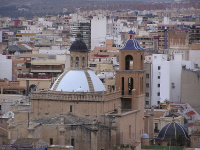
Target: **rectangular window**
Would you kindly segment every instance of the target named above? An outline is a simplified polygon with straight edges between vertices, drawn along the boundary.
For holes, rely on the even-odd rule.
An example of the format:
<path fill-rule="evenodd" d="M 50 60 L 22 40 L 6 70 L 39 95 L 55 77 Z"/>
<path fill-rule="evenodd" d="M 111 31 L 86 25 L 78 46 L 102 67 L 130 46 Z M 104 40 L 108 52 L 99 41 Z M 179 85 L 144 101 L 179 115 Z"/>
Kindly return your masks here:
<path fill-rule="evenodd" d="M 149 97 L 149 93 L 147 91 L 146 96 L 147 97 Z"/>
<path fill-rule="evenodd" d="M 158 123 L 155 123 L 155 125 L 154 132 L 157 133 L 159 132 L 158 127 Z"/>
<path fill-rule="evenodd" d="M 149 101 L 145 101 L 145 104 L 148 105 L 149 105 Z"/>
<path fill-rule="evenodd" d="M 72 112 L 72 105 L 70 105 L 70 112 Z"/>
<path fill-rule="evenodd" d="M 160 68 L 162 67 L 158 66 L 158 70 L 162 69 Z"/>
<path fill-rule="evenodd" d="M 156 85 L 159 87 L 160 87 L 160 84 Z"/>
<path fill-rule="evenodd" d="M 129 139 L 131 139 L 131 125 L 129 125 Z"/>
<path fill-rule="evenodd" d="M 149 78 L 149 74 L 146 74 L 146 78 Z"/>
<path fill-rule="evenodd" d="M 122 95 L 124 95 L 124 77 L 122 77 Z"/>
<path fill-rule="evenodd" d="M 82 68 L 86 67 L 85 66 L 85 57 L 82 57 Z"/>
<path fill-rule="evenodd" d="M 158 91 L 157 96 L 160 96 L 160 92 L 159 93 Z"/>
<path fill-rule="evenodd" d="M 71 139 L 71 146 L 74 146 L 74 139 Z"/>
<path fill-rule="evenodd" d="M 157 101 L 158 106 L 160 103 L 160 101 Z"/>
<path fill-rule="evenodd" d="M 160 79 L 160 76 L 158 76 L 158 79 Z"/>
<path fill-rule="evenodd" d="M 50 145 L 53 145 L 53 138 L 50 138 Z"/>
<path fill-rule="evenodd" d="M 73 67 L 73 57 L 71 57 L 71 67 Z"/>
<path fill-rule="evenodd" d="M 146 83 L 146 88 L 149 88 L 149 83 Z"/>

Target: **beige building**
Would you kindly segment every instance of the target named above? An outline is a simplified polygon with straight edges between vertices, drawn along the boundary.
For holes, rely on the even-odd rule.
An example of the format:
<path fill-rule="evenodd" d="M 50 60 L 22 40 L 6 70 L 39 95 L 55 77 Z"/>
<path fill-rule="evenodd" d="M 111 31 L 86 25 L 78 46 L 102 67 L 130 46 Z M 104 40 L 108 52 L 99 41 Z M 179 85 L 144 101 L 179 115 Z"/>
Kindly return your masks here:
<path fill-rule="evenodd" d="M 151 66 L 152 64 L 151 63 L 147 61 L 144 65 L 145 71 L 145 86 L 144 84 L 145 88 L 145 108 L 149 108 L 151 105 Z M 150 56 L 149 58 L 151 58 Z"/>
<path fill-rule="evenodd" d="M 191 147 L 198 148 L 200 147 L 200 141 L 199 143 L 200 139 L 200 121 L 198 120 L 196 121 L 195 121 L 192 127 L 193 127 L 193 130 L 191 134 Z"/>
<path fill-rule="evenodd" d="M 182 103 L 186 103 L 190 104 L 191 107 L 198 113 L 200 113 L 199 101 L 200 93 L 200 83 L 199 79 L 200 75 L 200 70 L 190 70 L 182 69 L 181 82 L 181 101 Z"/>
<path fill-rule="evenodd" d="M 194 63 L 195 63 L 197 68 L 199 68 L 200 66 L 200 61 L 199 57 L 200 53 L 200 44 L 198 43 L 192 43 L 190 46 L 189 55 L 189 59 L 190 61 L 194 61 Z"/>
<path fill-rule="evenodd" d="M 106 92 L 105 88 L 93 71 L 87 69 L 87 57 L 88 49 L 83 41 L 77 40 L 72 45 L 70 49 L 71 59 L 71 69 L 60 75 L 50 90 L 42 91 L 36 91 L 31 93 L 31 110 L 15 111 L 15 116 L 14 120 L 10 119 L 8 128 L 9 134 L 9 139 L 11 143 L 20 138 L 39 138 L 51 145 L 72 145 L 75 150 L 81 149 L 102 150 L 102 149 L 106 150 L 123 144 L 140 149 L 140 144 L 141 136 L 144 132 L 144 88 L 143 49 L 133 47 L 123 48 L 120 51 L 120 69 L 117 73 L 117 90 L 109 92 Z M 134 69 L 130 68 L 131 60 L 126 58 L 132 56 L 134 59 Z M 130 78 L 134 79 L 134 86 L 130 86 L 129 84 L 133 85 L 133 82 L 127 83 L 129 77 Z M 125 82 L 122 85 L 122 78 L 126 78 Z M 129 42 L 134 41 L 134 36 Z M 138 74 L 140 78 L 138 81 Z M 125 63 L 126 61 L 126 70 L 125 67 Z"/>

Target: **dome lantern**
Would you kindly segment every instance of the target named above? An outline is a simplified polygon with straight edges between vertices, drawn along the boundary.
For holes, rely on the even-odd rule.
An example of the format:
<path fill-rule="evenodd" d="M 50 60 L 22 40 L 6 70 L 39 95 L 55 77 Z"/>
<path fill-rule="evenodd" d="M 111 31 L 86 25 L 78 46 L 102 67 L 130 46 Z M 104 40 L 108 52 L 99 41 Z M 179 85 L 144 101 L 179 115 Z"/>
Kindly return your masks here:
<path fill-rule="evenodd" d="M 73 42 L 69 50 L 70 52 L 70 57 L 71 55 L 70 62 L 71 69 L 83 69 L 87 68 L 88 62 L 88 53 L 89 51 L 85 43 L 81 40 L 77 39 L 77 40 Z"/>

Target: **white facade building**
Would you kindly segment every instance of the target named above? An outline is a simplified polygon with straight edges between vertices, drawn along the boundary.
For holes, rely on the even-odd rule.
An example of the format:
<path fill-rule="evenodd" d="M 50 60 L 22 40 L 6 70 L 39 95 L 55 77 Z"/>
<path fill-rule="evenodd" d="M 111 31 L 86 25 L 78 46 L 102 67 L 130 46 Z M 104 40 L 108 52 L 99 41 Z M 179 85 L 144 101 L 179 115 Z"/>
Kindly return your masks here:
<path fill-rule="evenodd" d="M 125 28 L 127 31 L 126 30 L 125 32 L 128 32 L 130 29 L 130 27 L 127 28 L 127 27 L 123 25 L 127 23 L 127 20 L 123 20 L 111 18 L 109 20 L 106 16 L 102 16 L 102 15 L 100 16 L 94 16 L 91 22 L 91 50 L 92 50 L 97 46 L 105 46 L 105 43 L 106 39 L 113 39 L 114 41 L 115 46 L 119 47 L 123 44 L 122 43 L 120 32 L 124 32 Z"/>
<path fill-rule="evenodd" d="M 53 23 L 54 22 L 48 21 L 46 21 L 45 18 L 38 18 L 38 22 L 37 23 L 38 25 L 42 25 L 44 27 L 52 27 Z"/>
<path fill-rule="evenodd" d="M 164 103 L 165 99 L 171 102 L 180 102 L 181 86 L 181 78 L 182 66 L 184 66 L 188 69 L 192 69 L 194 68 L 194 64 L 192 61 L 188 61 L 182 60 L 182 56 L 183 55 L 179 54 L 174 55 L 174 60 L 169 61 L 168 59 L 168 55 L 166 54 L 153 54 L 152 59 L 152 72 L 151 79 L 152 83 L 151 87 L 152 91 L 151 98 L 151 104 L 152 106 L 157 105 L 160 103 Z"/>
<path fill-rule="evenodd" d="M 0 79 L 2 79 L 6 78 L 11 81 L 12 81 L 12 59 L 7 59 L 7 56 L 5 55 L 1 55 L 0 53 Z"/>
<path fill-rule="evenodd" d="M 99 46 L 99 43 L 103 43 L 104 42 L 105 44 L 105 40 L 107 31 L 107 17 L 105 16 L 99 15 L 101 16 L 94 16 L 92 20 L 91 21 L 91 50 L 92 50 L 96 47 L 94 46 Z"/>

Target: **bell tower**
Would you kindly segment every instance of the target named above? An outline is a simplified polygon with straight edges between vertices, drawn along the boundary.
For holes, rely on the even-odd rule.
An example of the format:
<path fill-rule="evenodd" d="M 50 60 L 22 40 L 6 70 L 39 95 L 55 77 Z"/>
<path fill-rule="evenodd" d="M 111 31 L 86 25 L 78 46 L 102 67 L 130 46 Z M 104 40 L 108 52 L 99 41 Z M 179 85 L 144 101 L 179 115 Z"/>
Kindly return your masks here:
<path fill-rule="evenodd" d="M 135 39 L 135 33 L 132 29 L 128 32 L 129 36 L 129 39 L 125 41 L 124 46 L 120 49 L 119 58 L 119 69 L 116 74 L 116 89 L 120 89 L 122 92 L 122 108 L 125 109 L 132 109 L 136 110 L 140 109 L 144 109 L 144 71 L 143 64 L 144 56 L 144 52 L 143 48 L 141 48 L 139 44 Z"/>

